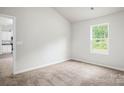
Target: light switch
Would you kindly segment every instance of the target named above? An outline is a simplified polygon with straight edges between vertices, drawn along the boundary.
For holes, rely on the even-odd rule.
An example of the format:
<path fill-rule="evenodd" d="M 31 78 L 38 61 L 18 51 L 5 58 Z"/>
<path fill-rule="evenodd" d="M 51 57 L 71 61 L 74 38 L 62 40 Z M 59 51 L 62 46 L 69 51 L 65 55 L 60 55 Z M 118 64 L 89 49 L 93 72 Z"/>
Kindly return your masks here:
<path fill-rule="evenodd" d="M 19 45 L 23 45 L 23 42 L 21 41 L 17 41 L 16 44 Z"/>

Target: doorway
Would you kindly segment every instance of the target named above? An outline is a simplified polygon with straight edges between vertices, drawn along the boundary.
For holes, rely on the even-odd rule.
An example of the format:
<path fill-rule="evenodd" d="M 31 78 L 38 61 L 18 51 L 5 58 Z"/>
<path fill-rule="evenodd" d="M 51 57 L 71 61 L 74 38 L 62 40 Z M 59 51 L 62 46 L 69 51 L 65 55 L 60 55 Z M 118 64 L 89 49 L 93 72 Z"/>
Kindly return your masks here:
<path fill-rule="evenodd" d="M 14 44 L 15 39 L 14 41 L 15 37 L 15 32 L 13 31 L 15 31 L 14 27 L 15 21 L 14 17 L 2 15 L 0 15 L 0 78 L 8 77 L 9 76 L 13 75 L 14 71 L 14 64 L 15 56 L 14 58 L 15 54 L 15 50 L 14 46 L 15 42 Z"/>

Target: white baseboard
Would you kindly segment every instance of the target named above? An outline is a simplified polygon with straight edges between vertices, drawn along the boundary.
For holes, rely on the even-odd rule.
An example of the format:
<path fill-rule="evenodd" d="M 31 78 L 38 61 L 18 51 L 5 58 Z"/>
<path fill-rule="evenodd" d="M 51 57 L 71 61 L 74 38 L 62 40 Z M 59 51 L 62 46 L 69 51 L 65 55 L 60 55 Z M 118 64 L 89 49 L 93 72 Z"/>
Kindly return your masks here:
<path fill-rule="evenodd" d="M 80 61 L 81 62 L 95 65 L 106 67 L 112 69 L 119 70 L 120 71 L 124 71 L 124 69 L 119 68 L 106 65 L 101 64 L 93 63 L 93 61 L 91 61 L 83 59 L 76 58 L 73 58 L 69 59 L 63 60 L 49 64 L 42 65 L 38 66 L 25 69 L 19 71 L 15 71 L 14 75 L 17 74 L 23 73 L 26 72 L 37 69 L 45 67 L 59 63 L 60 63 L 70 60 Z"/>
<path fill-rule="evenodd" d="M 85 63 L 91 64 L 99 66 L 105 67 L 116 70 L 123 71 L 124 71 L 124 69 L 116 67 L 106 65 L 102 64 L 95 63 L 95 62 L 90 60 L 90 61 L 85 59 L 73 58 L 71 60 L 79 61 Z M 94 62 L 94 63 L 93 64 L 93 62 Z"/>
<path fill-rule="evenodd" d="M 59 61 L 49 64 L 47 64 L 38 66 L 25 69 L 19 71 L 15 71 L 14 75 L 26 72 L 37 69 L 45 67 L 59 63 L 61 63 L 69 60 L 71 59 L 67 59 Z"/>

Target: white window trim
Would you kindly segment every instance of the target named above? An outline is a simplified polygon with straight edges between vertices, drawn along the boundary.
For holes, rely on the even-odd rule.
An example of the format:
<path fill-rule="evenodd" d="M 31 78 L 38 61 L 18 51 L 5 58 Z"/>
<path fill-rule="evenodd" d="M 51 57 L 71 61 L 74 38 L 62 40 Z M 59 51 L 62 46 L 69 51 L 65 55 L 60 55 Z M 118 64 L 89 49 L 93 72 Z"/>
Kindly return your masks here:
<path fill-rule="evenodd" d="M 109 55 L 109 37 L 110 31 L 109 31 L 110 29 L 109 25 L 110 27 L 109 23 L 101 23 L 103 24 L 99 24 L 91 25 L 90 28 L 90 53 L 93 54 L 98 54 Z M 92 28 L 95 26 L 101 26 L 102 25 L 107 25 L 108 27 L 108 43 L 107 41 L 108 49 L 106 51 L 102 51 L 95 49 L 97 50 L 93 49 L 92 44 Z"/>

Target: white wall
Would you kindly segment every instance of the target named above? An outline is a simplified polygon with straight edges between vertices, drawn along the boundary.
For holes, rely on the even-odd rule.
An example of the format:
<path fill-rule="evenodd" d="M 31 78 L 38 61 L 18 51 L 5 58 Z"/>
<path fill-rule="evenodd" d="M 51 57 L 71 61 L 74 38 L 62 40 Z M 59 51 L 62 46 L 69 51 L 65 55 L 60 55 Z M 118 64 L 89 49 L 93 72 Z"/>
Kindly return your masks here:
<path fill-rule="evenodd" d="M 70 49 L 70 23 L 67 21 L 54 10 L 55 9 L 49 8 L 0 8 L 0 13 L 3 14 L 14 16 L 16 17 L 16 36 L 17 42 L 23 43 L 21 45 L 17 45 L 16 65 L 15 72 L 15 73 L 22 72 L 30 69 L 35 68 L 46 65 L 57 63 L 67 60 L 70 58 L 70 53 L 69 55 Z"/>
<path fill-rule="evenodd" d="M 98 18 L 90 20 L 79 22 L 78 23 L 74 23 L 72 27 L 73 27 L 73 31 L 72 36 L 73 40 L 72 41 L 72 59 L 74 59 L 82 61 L 91 63 L 96 64 L 104 65 L 110 67 L 122 70 L 124 70 L 124 12 L 120 12 L 120 13 L 115 14 Z M 109 41 L 110 46 L 109 55 L 92 54 L 90 52 L 90 26 L 94 24 L 100 24 L 102 23 L 109 23 L 110 25 L 110 43 Z"/>

